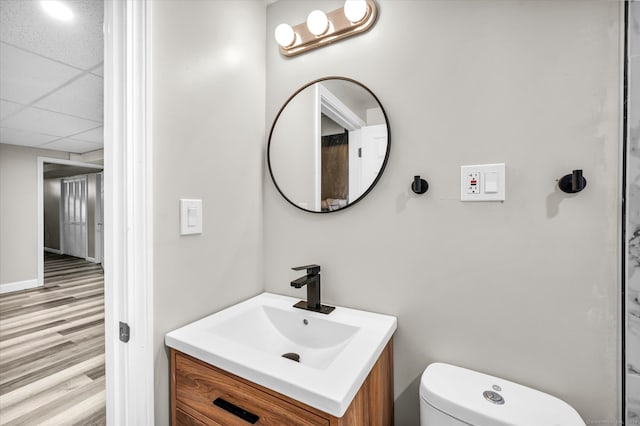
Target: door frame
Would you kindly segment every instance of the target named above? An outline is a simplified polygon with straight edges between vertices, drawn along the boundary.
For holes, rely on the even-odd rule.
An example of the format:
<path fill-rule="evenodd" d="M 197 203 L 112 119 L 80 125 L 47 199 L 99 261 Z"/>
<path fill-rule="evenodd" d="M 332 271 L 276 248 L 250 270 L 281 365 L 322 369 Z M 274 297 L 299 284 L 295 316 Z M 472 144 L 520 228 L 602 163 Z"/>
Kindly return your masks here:
<path fill-rule="evenodd" d="M 49 163 L 72 166 L 78 166 L 103 170 L 103 166 L 94 164 L 56 158 L 44 157 L 39 156 L 37 159 L 37 251 L 38 256 L 37 275 L 37 280 L 38 286 L 44 286 L 44 199 L 44 164 Z M 62 239 L 62 235 L 59 237 Z"/>
<path fill-rule="evenodd" d="M 104 31 L 105 49 L 104 161 L 104 225 L 109 231 L 104 234 L 105 289 L 106 401 L 108 425 L 154 425 L 153 256 L 153 223 L 151 127 L 151 47 L 151 1 L 146 0 L 105 1 Z M 119 334 L 119 322 L 126 322 L 131 330 L 129 342 L 120 341 Z"/>

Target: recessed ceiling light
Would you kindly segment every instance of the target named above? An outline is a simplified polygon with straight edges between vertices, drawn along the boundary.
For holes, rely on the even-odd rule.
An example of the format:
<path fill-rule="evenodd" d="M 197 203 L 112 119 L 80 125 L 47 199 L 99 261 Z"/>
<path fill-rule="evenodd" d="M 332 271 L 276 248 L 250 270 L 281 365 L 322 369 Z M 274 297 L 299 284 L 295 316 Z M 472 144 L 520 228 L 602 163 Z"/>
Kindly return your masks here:
<path fill-rule="evenodd" d="M 54 18 L 59 20 L 68 21 L 72 19 L 74 15 L 72 11 L 68 6 L 61 2 L 56 0 L 41 0 L 41 4 L 45 12 Z"/>

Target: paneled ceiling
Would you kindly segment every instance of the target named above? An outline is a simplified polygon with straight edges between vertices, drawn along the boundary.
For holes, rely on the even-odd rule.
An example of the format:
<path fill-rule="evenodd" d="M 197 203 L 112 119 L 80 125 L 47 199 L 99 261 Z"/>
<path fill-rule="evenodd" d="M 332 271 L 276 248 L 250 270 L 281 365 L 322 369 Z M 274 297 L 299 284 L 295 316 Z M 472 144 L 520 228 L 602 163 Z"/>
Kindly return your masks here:
<path fill-rule="evenodd" d="M 78 153 L 83 153 L 103 148 L 103 0 L 62 0 L 73 12 L 73 18 L 68 21 L 55 20 L 46 13 L 39 0 L 0 0 L 0 143 L 18 145 Z"/>

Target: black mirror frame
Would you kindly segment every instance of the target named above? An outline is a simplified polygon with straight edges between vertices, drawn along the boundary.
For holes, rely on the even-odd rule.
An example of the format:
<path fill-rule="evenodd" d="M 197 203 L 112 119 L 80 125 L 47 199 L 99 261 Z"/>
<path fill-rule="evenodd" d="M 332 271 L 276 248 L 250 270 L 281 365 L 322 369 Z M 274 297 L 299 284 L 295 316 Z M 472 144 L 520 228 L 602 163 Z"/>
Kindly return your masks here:
<path fill-rule="evenodd" d="M 389 160 L 391 143 L 391 134 L 389 120 L 385 110 L 377 96 L 366 86 L 355 80 L 347 77 L 337 76 L 330 76 L 317 79 L 301 87 L 290 96 L 277 113 L 270 130 L 267 148 L 267 163 L 270 176 L 275 187 L 285 200 L 298 209 L 310 213 L 320 214 L 340 212 L 356 204 L 368 195 L 377 184 L 383 173 Z M 377 102 L 384 116 L 387 129 L 387 145 L 384 160 L 376 177 L 369 187 L 353 202 L 349 202 L 346 206 L 336 210 L 326 211 L 318 211 L 302 208 L 287 197 L 278 185 L 273 173 L 270 156 L 271 139 L 276 125 L 279 118 L 289 103 L 303 90 L 315 84 L 327 80 L 341 80 L 353 83 L 365 89 Z"/>

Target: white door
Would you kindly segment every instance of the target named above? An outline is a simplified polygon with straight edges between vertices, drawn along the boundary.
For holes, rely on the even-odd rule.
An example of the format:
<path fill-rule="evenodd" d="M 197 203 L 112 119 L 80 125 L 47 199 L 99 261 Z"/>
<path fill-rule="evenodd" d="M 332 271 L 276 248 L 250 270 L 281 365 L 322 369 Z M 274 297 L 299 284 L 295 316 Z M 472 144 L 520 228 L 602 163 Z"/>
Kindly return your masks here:
<path fill-rule="evenodd" d="M 96 195 L 95 218 L 96 227 L 95 228 L 95 256 L 96 262 L 103 264 L 104 240 L 103 236 L 104 210 L 104 196 L 103 173 L 98 173 L 96 176 Z"/>
<path fill-rule="evenodd" d="M 385 159 L 387 147 L 387 129 L 386 125 L 374 125 L 372 126 L 365 126 L 354 131 L 349 131 L 349 201 L 354 201 L 362 195 L 371 185 L 376 178 Z"/>
<path fill-rule="evenodd" d="M 362 129 L 357 129 L 349 132 L 348 146 L 349 152 L 349 203 L 353 202 L 359 198 L 366 188 L 363 188 L 362 179 Z"/>
<path fill-rule="evenodd" d="M 386 125 L 375 125 L 362 127 L 362 187 L 364 191 L 369 188 L 378 175 L 386 154 L 387 144 L 387 129 Z"/>
<path fill-rule="evenodd" d="M 81 177 L 68 178 L 62 179 L 62 217 L 63 223 L 62 248 L 63 254 L 84 258 L 87 258 L 87 179 L 85 175 Z"/>

